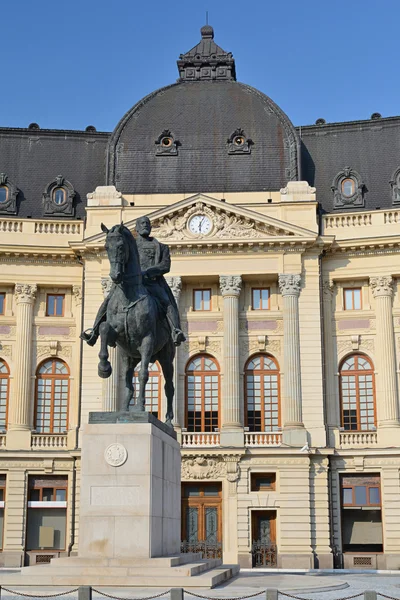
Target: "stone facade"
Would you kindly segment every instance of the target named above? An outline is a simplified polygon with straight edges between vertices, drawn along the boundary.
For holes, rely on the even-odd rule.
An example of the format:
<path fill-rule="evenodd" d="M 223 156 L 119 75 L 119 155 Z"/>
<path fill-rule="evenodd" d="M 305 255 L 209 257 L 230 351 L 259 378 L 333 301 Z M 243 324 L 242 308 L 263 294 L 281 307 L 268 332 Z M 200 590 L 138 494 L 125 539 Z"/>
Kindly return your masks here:
<path fill-rule="evenodd" d="M 181 446 L 183 485 L 213 483 L 221 485 L 222 545 L 225 562 L 251 566 L 255 518 L 264 512 L 274 516 L 276 564 L 283 567 L 352 566 L 356 552 L 343 552 L 341 481 L 343 475 L 380 476 L 383 551 L 366 550 L 373 566 L 400 567 L 399 520 L 395 507 L 400 478 L 398 366 L 400 347 L 400 309 L 398 289 L 399 255 L 396 243 L 397 224 L 385 224 L 385 245 L 370 237 L 368 226 L 353 231 L 334 224 L 329 216 L 322 219 L 323 230 L 318 232 L 315 195 L 304 182 L 296 183 L 309 193 L 305 200 L 290 201 L 286 193 L 271 192 L 272 203 L 261 206 L 257 195 L 226 194 L 225 204 L 209 195 L 182 199 L 165 196 L 156 200 L 160 207 L 149 215 L 161 240 L 171 245 L 172 265 L 169 282 L 178 301 L 187 342 L 178 349 L 176 363 L 175 426 Z M 108 265 L 100 223 L 111 225 L 121 220 L 133 231 L 136 217 L 148 212 L 146 196 L 119 196 L 119 205 L 109 203 L 110 191 L 105 187 L 92 194 L 85 227 L 78 220 L 72 236 L 72 223 L 55 239 L 45 232 L 30 233 L 32 222 L 21 220 L 20 245 L 11 252 L 12 232 L 2 233 L 0 291 L 5 295 L 4 314 L 0 316 L 0 357 L 9 370 L 7 426 L 0 437 L 0 473 L 5 475 L 3 550 L 0 559 L 3 565 L 15 566 L 44 555 L 68 554 L 79 549 L 80 429 L 87 422 L 89 411 L 114 410 L 121 400 L 123 372 L 118 367 L 118 350 L 111 355 L 115 374 L 105 382 L 97 377 L 98 348 L 82 347 L 78 337 L 82 326 L 90 327 L 108 287 Z M 67 476 L 66 547 L 57 550 L 26 547 L 31 479 L 38 476 L 54 478 Z M 367 358 L 374 364 L 376 425 L 365 430 L 346 430 L 341 419 L 339 374 L 342 361 L 353 354 Z M 244 385 L 247 362 L 254 356 L 272 357 L 279 369 L 280 428 L 249 431 Z M 212 431 L 190 431 L 187 418 L 186 364 L 199 354 L 214 358 L 219 368 L 219 426 Z M 60 359 L 69 369 L 68 423 L 64 432 L 42 433 L 35 431 L 38 366 L 48 359 Z M 217 219 L 226 212 L 237 225 L 225 238 L 218 235 L 219 229 L 197 239 L 169 236 L 163 226 L 178 212 L 185 225 L 195 207 Z M 194 310 L 193 290 L 211 290 L 210 310 Z M 63 315 L 49 315 L 46 306 L 48 294 L 63 295 Z M 269 305 L 260 311 L 253 307 L 253 289 L 269 288 Z M 349 310 L 343 295 L 348 290 L 359 290 L 363 301 L 359 309 Z M 273 475 L 275 483 L 271 489 L 254 491 L 253 480 L 257 475 Z M 381 219 L 380 210 L 367 215 L 373 221 Z M 6 223 L 17 223 L 16 217 L 9 216 Z M 161 393 L 161 414 L 166 404 Z"/>

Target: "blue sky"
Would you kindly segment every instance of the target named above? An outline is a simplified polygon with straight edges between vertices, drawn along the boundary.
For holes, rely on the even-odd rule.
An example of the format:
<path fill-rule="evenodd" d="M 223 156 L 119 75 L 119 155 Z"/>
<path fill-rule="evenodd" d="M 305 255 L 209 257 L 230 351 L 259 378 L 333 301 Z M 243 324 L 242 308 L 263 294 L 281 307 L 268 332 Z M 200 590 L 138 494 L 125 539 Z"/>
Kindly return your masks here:
<path fill-rule="evenodd" d="M 238 79 L 259 89 L 271 97 L 288 115 L 296 125 L 311 124 L 321 116 L 329 122 L 369 118 L 374 111 L 386 116 L 400 115 L 399 40 L 400 2 L 395 0 L 247 0 L 179 2 L 175 0 L 153 0 L 145 2 L 134 0 L 5 0 L 2 4 L 0 126 L 25 127 L 34 120 L 43 128 L 82 129 L 91 124 L 104 131 L 112 130 L 125 112 L 138 100 L 152 90 L 175 81 L 177 77 L 176 59 L 200 40 L 199 28 L 205 23 L 205 10 L 209 11 L 209 23 L 214 26 L 216 42 L 235 56 Z"/>

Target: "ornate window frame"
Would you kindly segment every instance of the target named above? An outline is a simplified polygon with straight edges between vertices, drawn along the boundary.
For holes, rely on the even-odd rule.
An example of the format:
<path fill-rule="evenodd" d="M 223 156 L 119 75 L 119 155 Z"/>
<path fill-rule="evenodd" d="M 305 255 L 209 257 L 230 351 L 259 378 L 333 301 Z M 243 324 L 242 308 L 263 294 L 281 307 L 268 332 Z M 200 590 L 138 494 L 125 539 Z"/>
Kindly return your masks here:
<path fill-rule="evenodd" d="M 358 432 L 376 431 L 377 423 L 376 398 L 375 375 L 375 369 L 374 364 L 371 358 L 362 352 L 354 352 L 345 356 L 341 361 L 339 365 L 340 418 L 340 426 L 343 431 Z M 353 367 L 344 368 L 346 364 L 353 359 Z M 360 367 L 359 362 L 360 360 L 367 364 L 369 368 Z M 356 408 L 350 408 L 353 403 Z M 361 411 L 368 413 L 364 416 Z M 367 382 L 371 387 L 366 387 Z M 356 385 L 352 389 L 351 385 Z M 366 392 L 371 389 L 371 393 Z M 373 410 L 373 414 L 368 414 Z M 366 378 L 369 377 L 368 382 Z"/>
<path fill-rule="evenodd" d="M 360 207 L 364 207 L 364 194 L 366 190 L 365 184 L 362 180 L 361 175 L 356 171 L 350 167 L 346 167 L 337 174 L 333 180 L 331 187 L 334 197 L 334 208 L 347 208 L 351 209 Z M 354 192 L 352 195 L 348 196 L 343 193 L 342 186 L 343 182 L 347 179 L 352 179 L 354 182 Z"/>
<path fill-rule="evenodd" d="M 254 143 L 251 139 L 247 137 L 243 129 L 238 127 L 230 136 L 227 140 L 228 148 L 228 154 L 232 155 L 236 155 L 251 154 L 251 147 Z"/>
<path fill-rule="evenodd" d="M 282 416 L 280 384 L 280 368 L 277 359 L 271 354 L 264 352 L 259 352 L 249 357 L 244 368 L 244 375 L 245 423 L 251 432 L 277 432 L 281 430 L 281 422 Z M 255 405 L 260 403 L 260 416 L 261 420 L 260 427 L 255 426 Z M 258 395 L 255 385 L 255 377 L 260 377 L 260 387 Z M 260 368 L 250 368 L 253 362 L 259 360 Z M 269 428 L 266 428 L 266 420 L 269 424 Z M 277 416 L 273 413 L 278 412 Z"/>
<path fill-rule="evenodd" d="M 74 206 L 73 201 L 76 193 L 71 183 L 65 179 L 62 175 L 58 175 L 54 180 L 47 184 L 42 197 L 44 208 L 44 215 L 63 216 L 74 216 Z M 56 204 L 54 197 L 54 193 L 59 188 L 63 189 L 65 193 L 65 201 L 61 204 Z"/>
<path fill-rule="evenodd" d="M 66 362 L 60 358 L 56 357 L 48 357 L 39 363 L 36 370 L 36 386 L 34 410 L 34 428 L 39 434 L 46 435 L 63 434 L 68 430 L 70 403 L 70 369 Z M 56 386 L 63 387 L 59 393 L 60 406 L 56 406 L 55 402 L 56 398 Z M 57 365 L 61 365 L 66 369 L 62 372 L 57 372 Z M 51 366 L 51 371 L 41 371 L 46 365 Z M 44 403 L 50 399 L 49 405 Z M 60 382 L 67 382 L 65 386 Z M 50 382 L 47 387 L 45 382 Z M 66 407 L 66 412 L 61 411 Z"/>
<path fill-rule="evenodd" d="M 0 187 L 3 187 L 7 189 L 7 198 L 5 202 L 0 202 L 0 214 L 17 214 L 17 198 L 19 191 L 15 184 L 9 180 L 8 176 L 4 173 L 0 173 Z"/>
<path fill-rule="evenodd" d="M 390 183 L 392 191 L 392 200 L 393 204 L 400 204 L 400 167 L 398 167 L 394 172 L 390 181 Z"/>
<path fill-rule="evenodd" d="M 156 147 L 156 156 L 174 156 L 178 155 L 178 146 L 180 146 L 180 141 L 176 140 L 174 136 L 169 129 L 164 129 L 155 141 Z"/>
<path fill-rule="evenodd" d="M 207 353 L 200 353 L 192 356 L 188 361 L 185 370 L 185 425 L 188 432 L 195 433 L 205 432 L 212 433 L 220 427 L 221 413 L 221 373 L 219 364 L 216 358 Z M 201 422 L 199 428 L 194 416 L 196 412 L 201 413 Z M 214 421 L 213 413 L 218 412 L 217 422 Z M 194 367 L 200 358 L 200 368 L 194 368 Z M 209 368 L 209 363 L 213 363 L 213 368 Z M 199 388 L 195 387 L 195 383 L 200 384 Z M 206 384 L 212 385 L 210 388 L 206 388 Z M 206 410 L 208 403 L 210 410 Z M 215 395 L 215 390 L 219 392 Z"/>

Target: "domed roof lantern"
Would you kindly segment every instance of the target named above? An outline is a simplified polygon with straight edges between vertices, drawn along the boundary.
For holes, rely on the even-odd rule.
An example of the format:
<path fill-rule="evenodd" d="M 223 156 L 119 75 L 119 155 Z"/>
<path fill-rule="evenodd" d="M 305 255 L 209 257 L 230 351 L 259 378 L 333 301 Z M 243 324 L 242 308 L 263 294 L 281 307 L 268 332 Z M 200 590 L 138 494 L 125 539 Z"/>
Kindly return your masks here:
<path fill-rule="evenodd" d="M 202 27 L 200 31 L 202 40 L 189 51 L 180 55 L 177 64 L 180 76 L 180 80 L 186 81 L 211 80 L 236 80 L 235 62 L 231 53 L 224 50 L 214 42 L 214 31 L 213 27 L 207 24 Z"/>

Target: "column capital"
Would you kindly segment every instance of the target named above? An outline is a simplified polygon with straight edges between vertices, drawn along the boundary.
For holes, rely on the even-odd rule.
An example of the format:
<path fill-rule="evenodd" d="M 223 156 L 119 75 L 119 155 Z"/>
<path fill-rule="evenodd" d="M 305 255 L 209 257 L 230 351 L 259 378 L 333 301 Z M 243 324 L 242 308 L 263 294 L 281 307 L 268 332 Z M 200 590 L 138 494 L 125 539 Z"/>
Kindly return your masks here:
<path fill-rule="evenodd" d="M 369 280 L 371 290 L 374 297 L 378 297 L 387 296 L 392 297 L 393 293 L 393 280 L 391 275 L 386 276 L 380 276 L 370 277 L 370 282 Z"/>
<path fill-rule="evenodd" d="M 102 277 L 101 280 L 101 285 L 104 298 L 107 298 L 110 292 L 112 284 L 112 281 L 110 277 Z"/>
<path fill-rule="evenodd" d="M 15 288 L 15 297 L 17 304 L 24 303 L 29 304 L 33 304 L 36 298 L 37 286 L 36 284 L 30 284 L 16 283 Z"/>
<path fill-rule="evenodd" d="M 82 286 L 78 285 L 73 285 L 72 290 L 72 291 L 75 301 L 76 306 L 80 306 L 82 302 Z"/>
<path fill-rule="evenodd" d="M 279 274 L 279 286 L 280 292 L 282 296 L 299 296 L 301 288 L 301 274 Z"/>
<path fill-rule="evenodd" d="M 239 275 L 220 275 L 219 279 L 221 292 L 223 297 L 230 296 L 239 297 L 242 285 L 242 277 Z"/>
<path fill-rule="evenodd" d="M 178 304 L 182 288 L 182 277 L 180 276 L 175 276 L 171 277 L 164 277 L 167 282 L 177 303 Z"/>

